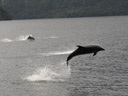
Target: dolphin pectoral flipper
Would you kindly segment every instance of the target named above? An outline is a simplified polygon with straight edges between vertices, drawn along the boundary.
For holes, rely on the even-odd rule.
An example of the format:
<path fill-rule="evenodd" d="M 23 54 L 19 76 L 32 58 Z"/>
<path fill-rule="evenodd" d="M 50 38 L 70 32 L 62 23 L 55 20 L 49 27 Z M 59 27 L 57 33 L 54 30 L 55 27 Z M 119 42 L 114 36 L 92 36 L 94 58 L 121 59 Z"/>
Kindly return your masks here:
<path fill-rule="evenodd" d="M 93 56 L 95 56 L 97 53 L 98 52 L 94 52 Z"/>

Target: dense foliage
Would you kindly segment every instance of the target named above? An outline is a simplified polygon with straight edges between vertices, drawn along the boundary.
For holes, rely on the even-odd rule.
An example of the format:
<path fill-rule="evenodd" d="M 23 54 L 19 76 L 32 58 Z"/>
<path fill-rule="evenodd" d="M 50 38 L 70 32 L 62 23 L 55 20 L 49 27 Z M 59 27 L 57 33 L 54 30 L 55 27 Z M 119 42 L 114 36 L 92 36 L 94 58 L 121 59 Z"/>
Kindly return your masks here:
<path fill-rule="evenodd" d="M 63 18 L 70 17 L 78 17 L 95 16 L 105 16 L 122 15 L 128 15 L 128 0 L 4 0 L 4 4 L 2 6 L 13 18 L 14 19 L 23 19 L 40 18 L 56 18 L 65 17 Z"/>
<path fill-rule="evenodd" d="M 1 8 L 0 9 L 0 20 L 11 20 L 11 16 L 5 11 Z"/>

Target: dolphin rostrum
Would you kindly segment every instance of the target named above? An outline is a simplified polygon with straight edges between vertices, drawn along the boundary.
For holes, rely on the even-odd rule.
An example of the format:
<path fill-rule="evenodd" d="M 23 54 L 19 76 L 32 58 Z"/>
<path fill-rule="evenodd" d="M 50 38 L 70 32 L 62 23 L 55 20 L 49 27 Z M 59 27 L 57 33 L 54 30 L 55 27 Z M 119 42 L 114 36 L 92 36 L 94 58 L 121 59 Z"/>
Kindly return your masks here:
<path fill-rule="evenodd" d="M 67 67 L 68 65 L 68 61 L 74 57 L 74 56 L 86 54 L 94 53 L 93 55 L 94 57 L 97 53 L 97 52 L 106 50 L 101 47 L 97 45 L 93 45 L 87 46 L 84 47 L 84 46 L 77 45 L 78 48 L 68 56 L 67 61 Z"/>

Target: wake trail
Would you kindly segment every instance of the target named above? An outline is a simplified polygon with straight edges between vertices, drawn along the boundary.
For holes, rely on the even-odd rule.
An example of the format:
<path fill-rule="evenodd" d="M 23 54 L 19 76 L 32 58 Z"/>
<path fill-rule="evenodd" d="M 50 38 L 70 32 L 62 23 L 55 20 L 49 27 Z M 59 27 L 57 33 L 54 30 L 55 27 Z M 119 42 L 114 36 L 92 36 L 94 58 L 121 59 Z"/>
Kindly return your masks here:
<path fill-rule="evenodd" d="M 46 53 L 39 53 L 40 55 L 47 56 L 59 55 L 63 55 L 72 53 L 74 50 L 70 50 L 66 51 L 57 51 Z"/>
<path fill-rule="evenodd" d="M 28 35 L 20 35 L 20 36 L 13 39 L 7 38 L 2 38 L 0 41 L 1 42 L 6 43 L 20 41 L 26 41 L 29 36 L 33 36 L 30 34 L 26 34 Z M 46 39 L 54 39 L 59 38 L 55 36 L 51 36 L 49 37 L 36 37 L 36 39 L 43 39 L 41 38 Z"/>
<path fill-rule="evenodd" d="M 4 38 L 0 40 L 2 42 L 13 42 L 13 40 L 6 38 Z"/>
<path fill-rule="evenodd" d="M 10 42 L 23 41 L 27 40 L 28 37 L 33 35 L 29 34 L 27 35 L 20 35 L 20 36 L 13 39 L 7 38 L 2 38 L 0 41 L 0 42 L 9 43 Z"/>

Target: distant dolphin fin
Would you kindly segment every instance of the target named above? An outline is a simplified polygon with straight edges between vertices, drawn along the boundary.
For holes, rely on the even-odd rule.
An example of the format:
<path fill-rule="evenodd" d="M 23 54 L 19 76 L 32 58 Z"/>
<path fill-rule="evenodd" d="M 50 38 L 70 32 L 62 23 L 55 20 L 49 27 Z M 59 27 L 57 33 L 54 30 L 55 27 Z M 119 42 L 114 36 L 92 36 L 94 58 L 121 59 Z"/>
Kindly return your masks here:
<path fill-rule="evenodd" d="M 86 48 L 84 47 L 79 45 L 75 45 L 79 48 Z"/>
<path fill-rule="evenodd" d="M 97 53 L 98 52 L 94 52 L 93 56 L 95 56 Z"/>

